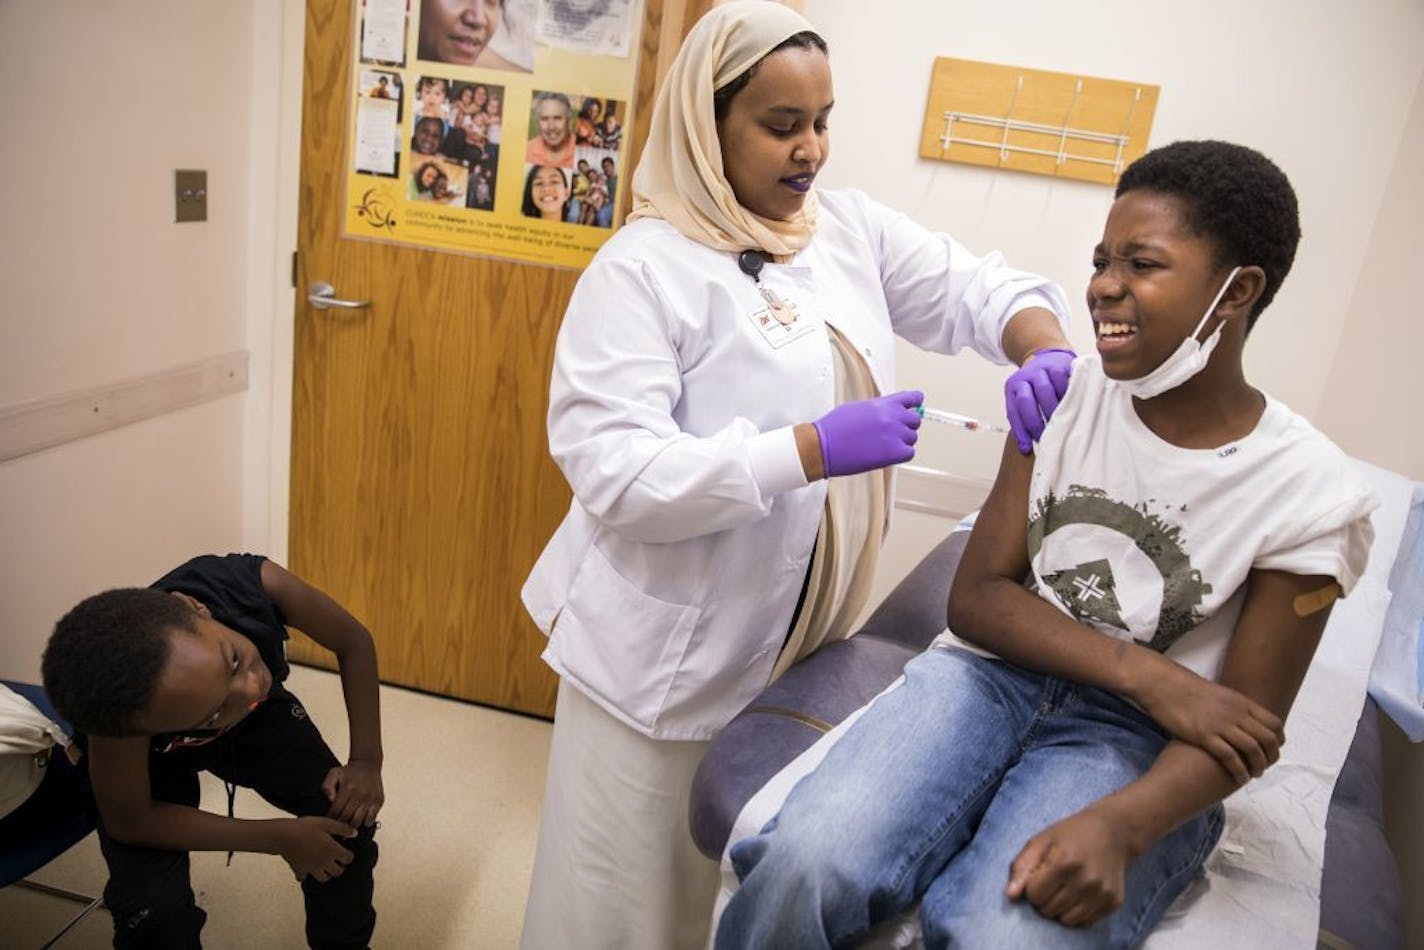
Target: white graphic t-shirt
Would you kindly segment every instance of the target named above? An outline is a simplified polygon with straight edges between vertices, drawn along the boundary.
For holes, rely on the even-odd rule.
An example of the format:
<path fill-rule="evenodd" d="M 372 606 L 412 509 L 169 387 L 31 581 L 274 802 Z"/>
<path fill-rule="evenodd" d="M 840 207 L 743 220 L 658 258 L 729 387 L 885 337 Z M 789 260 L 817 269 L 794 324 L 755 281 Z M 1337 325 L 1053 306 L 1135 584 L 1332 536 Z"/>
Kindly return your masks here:
<path fill-rule="evenodd" d="M 1129 394 L 1104 375 L 1097 355 L 1077 359 L 1071 383 L 1037 447 L 1027 517 L 1032 580 L 1038 594 L 1070 616 L 1117 638 L 1131 638 L 1214 680 L 1240 610 L 1244 580 L 1253 568 L 1332 576 L 1348 595 L 1364 569 L 1374 533 L 1368 515 L 1379 504 L 1372 489 L 1353 472 L 1343 452 L 1301 417 L 1271 397 L 1255 430 L 1241 440 L 1213 449 L 1184 449 L 1161 440 L 1139 420 Z"/>

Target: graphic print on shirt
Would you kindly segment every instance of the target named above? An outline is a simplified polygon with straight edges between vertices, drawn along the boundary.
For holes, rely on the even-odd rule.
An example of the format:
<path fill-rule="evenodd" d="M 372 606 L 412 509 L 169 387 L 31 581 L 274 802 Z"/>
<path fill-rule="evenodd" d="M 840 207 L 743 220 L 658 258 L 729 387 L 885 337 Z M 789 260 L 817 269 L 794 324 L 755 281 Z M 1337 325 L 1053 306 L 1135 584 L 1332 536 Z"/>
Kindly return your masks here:
<path fill-rule="evenodd" d="M 1041 498 L 1030 513 L 1027 536 L 1030 561 L 1035 563 L 1046 541 L 1057 531 L 1072 525 L 1091 525 L 1121 535 L 1155 567 L 1161 583 L 1160 610 L 1149 639 L 1133 633 L 1124 619 L 1111 557 L 1091 556 L 1073 567 L 1037 578 L 1076 619 L 1115 635 L 1130 635 L 1153 650 L 1163 652 L 1205 618 L 1200 608 L 1212 585 L 1205 583 L 1182 544 L 1181 529 L 1145 504 L 1135 507 L 1111 498 L 1102 490 L 1074 484 L 1062 498 L 1050 492 Z"/>
<path fill-rule="evenodd" d="M 1075 608 L 1074 615 L 1080 620 L 1084 619 L 1077 608 L 1097 621 L 1128 632 L 1129 628 L 1122 616 L 1115 589 L 1116 585 L 1109 561 L 1104 558 L 1081 564 L 1072 569 L 1045 575 L 1043 579 L 1046 585 L 1056 593 L 1060 601 Z"/>

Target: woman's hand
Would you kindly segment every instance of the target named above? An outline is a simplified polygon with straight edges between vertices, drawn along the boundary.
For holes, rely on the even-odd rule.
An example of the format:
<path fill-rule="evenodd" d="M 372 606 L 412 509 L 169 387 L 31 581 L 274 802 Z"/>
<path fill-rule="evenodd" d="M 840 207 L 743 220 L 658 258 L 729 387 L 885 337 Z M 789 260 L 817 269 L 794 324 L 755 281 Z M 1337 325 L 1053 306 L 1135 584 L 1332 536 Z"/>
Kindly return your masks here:
<path fill-rule="evenodd" d="M 1032 449 L 1033 442 L 1040 438 L 1048 421 L 1068 387 L 1076 354 L 1071 350 L 1063 348 L 1046 348 L 1033 352 L 1020 368 L 1009 377 L 1005 385 L 1006 414 L 1020 454 L 1028 455 Z"/>
<path fill-rule="evenodd" d="M 903 391 L 890 395 L 840 404 L 813 423 L 822 455 L 824 476 L 829 477 L 855 474 L 909 461 L 913 456 L 921 418 L 915 409 L 923 403 L 923 392 Z"/>
<path fill-rule="evenodd" d="M 1280 717 L 1235 689 L 1207 680 L 1172 660 L 1153 653 L 1159 659 L 1131 692 L 1131 697 L 1163 728 L 1175 738 L 1199 747 L 1216 759 L 1239 786 L 1258 776 L 1279 758 L 1280 745 L 1284 742 L 1283 725 Z"/>
<path fill-rule="evenodd" d="M 1107 916 L 1121 906 L 1125 893 L 1125 868 L 1133 856 L 1122 821 L 1116 820 L 1092 806 L 1051 826 L 1030 839 L 1012 863 L 1006 894 L 1011 901 L 1026 897 L 1042 915 L 1071 927 L 1086 927 Z"/>

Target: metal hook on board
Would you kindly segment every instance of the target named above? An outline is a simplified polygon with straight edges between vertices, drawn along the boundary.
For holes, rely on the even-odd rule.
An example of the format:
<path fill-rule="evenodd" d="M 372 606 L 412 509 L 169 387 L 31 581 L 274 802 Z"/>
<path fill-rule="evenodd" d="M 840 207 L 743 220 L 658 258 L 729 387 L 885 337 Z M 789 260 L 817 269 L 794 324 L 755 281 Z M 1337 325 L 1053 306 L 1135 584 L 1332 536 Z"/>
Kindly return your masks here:
<path fill-rule="evenodd" d="M 1129 104 L 1127 113 L 1125 117 L 1122 132 L 1119 138 L 1113 167 L 1116 174 L 1120 174 L 1123 169 L 1123 153 L 1129 138 L 1129 130 L 1133 114 L 1142 94 L 1142 90 L 1139 86 L 1135 88 L 1133 99 Z"/>
<path fill-rule="evenodd" d="M 944 113 L 945 123 L 944 131 L 940 140 L 940 150 L 942 158 L 955 140 L 952 135 L 953 126 L 956 116 L 955 112 L 947 111 Z"/>
<path fill-rule="evenodd" d="M 997 151 L 997 167 L 1007 167 L 1013 153 L 1053 158 L 1054 170 L 1048 174 L 1063 174 L 1066 166 L 1084 164 L 1111 167 L 1116 175 L 1121 173 L 1135 110 L 1143 97 L 1143 86 L 1135 87 L 1124 118 L 1122 135 L 1073 127 L 1078 102 L 1092 103 L 1095 93 L 1101 100 L 1111 95 L 1091 90 L 1084 96 L 1087 79 L 1083 77 L 1063 76 L 1074 81 L 1074 89 L 1062 121 L 1050 124 L 1012 118 L 1024 86 L 1025 76 L 1020 74 L 1016 78 L 1008 106 L 1002 114 L 988 115 L 947 109 L 943 114 L 945 124 L 939 143 L 940 158 L 946 158 L 955 145 Z M 1094 154 L 1075 154 L 1068 142 L 1113 146 L 1114 157 L 1100 157 Z M 1058 139 L 1052 148 L 1041 148 L 1011 139 L 1015 132 Z M 971 129 L 977 126 L 995 130 L 981 139 L 967 134 L 960 129 Z"/>
<path fill-rule="evenodd" d="M 1076 78 L 1075 90 L 1064 118 L 1059 140 L 1058 152 L 1055 164 L 1059 166 L 1063 165 L 1066 157 L 1066 144 L 1070 130 L 1070 121 L 1083 87 L 1082 78 Z"/>
<path fill-rule="evenodd" d="M 1008 159 L 1009 147 L 1008 143 L 1009 133 L 1012 126 L 1012 114 L 1024 82 L 1023 76 L 1019 75 L 1016 82 L 1014 92 L 1003 118 L 1003 133 L 1000 145 L 1000 163 L 1001 167 Z"/>

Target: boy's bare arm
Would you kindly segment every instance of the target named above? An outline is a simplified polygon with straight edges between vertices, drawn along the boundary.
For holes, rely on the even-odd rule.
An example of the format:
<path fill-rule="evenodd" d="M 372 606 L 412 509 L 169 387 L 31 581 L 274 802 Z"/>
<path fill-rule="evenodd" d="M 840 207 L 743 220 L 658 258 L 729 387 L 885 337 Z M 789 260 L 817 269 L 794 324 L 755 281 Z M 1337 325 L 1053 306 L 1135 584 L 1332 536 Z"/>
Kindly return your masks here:
<path fill-rule="evenodd" d="M 1024 847 L 1010 871 L 1009 897 L 1027 896 L 1042 913 L 1071 925 L 1089 924 L 1111 912 L 1122 902 L 1122 872 L 1128 862 L 1185 821 L 1234 792 L 1244 781 L 1226 771 L 1218 760 L 1196 746 L 1177 741 L 1168 744 L 1144 777 L 1036 836 Z M 1331 609 L 1327 606 L 1301 616 L 1293 604 L 1332 585 L 1332 578 L 1294 575 L 1277 571 L 1253 571 L 1248 579 L 1246 600 L 1224 660 L 1220 681 L 1285 718 L 1292 705 L 1322 634 Z"/>
<path fill-rule="evenodd" d="M 1301 617 L 1293 608 L 1294 600 L 1332 585 L 1333 578 L 1257 570 L 1249 575 L 1245 603 L 1225 656 L 1220 681 L 1269 708 L 1284 720 L 1292 705 L 1321 638 L 1330 613 L 1330 606 Z M 1215 761 L 1194 748 L 1169 745 L 1146 776 L 1102 802 L 1127 820 L 1138 852 L 1208 806 L 1226 797 L 1243 783 L 1223 771 Z"/>
<path fill-rule="evenodd" d="M 377 660 L 373 642 L 368 630 L 334 599 L 268 559 L 261 566 L 263 587 L 281 610 L 287 621 L 336 654 L 350 729 L 350 753 L 347 765 L 333 772 L 324 787 L 333 804 L 329 816 L 355 824 L 373 824 L 384 799 L 380 773 L 384 758 L 381 738 Z"/>
<path fill-rule="evenodd" d="M 106 738 L 94 736 L 89 739 L 89 772 L 97 804 L 107 833 L 121 843 L 171 851 L 237 851 L 278 854 L 286 859 L 299 880 L 308 873 L 323 881 L 340 874 L 352 855 L 332 838 L 355 835 L 353 828 L 328 818 L 254 820 L 229 818 L 192 807 L 152 799 L 150 789 L 148 763 L 149 737 Z"/>
<path fill-rule="evenodd" d="M 1226 684 L 1212 683 L 1141 644 L 1112 637 L 1072 619 L 1022 585 L 1028 571 L 1027 518 L 1033 458 L 1020 455 L 1010 438 L 1006 443 L 996 483 L 978 517 L 956 573 L 950 597 L 948 620 L 954 633 L 1021 667 L 1111 691 L 1137 703 L 1174 736 L 1206 750 L 1243 782 L 1262 771 L 1276 756 L 1282 722 L 1269 709 Z"/>
<path fill-rule="evenodd" d="M 1029 569 L 1027 518 L 1033 457 L 1020 455 L 1011 439 L 1007 438 L 996 482 L 978 516 L 955 575 L 949 602 L 948 618 L 951 629 L 962 638 L 976 644 L 1017 665 L 1128 695 L 1139 672 L 1134 665 L 1142 659 L 1129 643 L 1108 636 L 1074 621 L 1022 585 Z"/>

